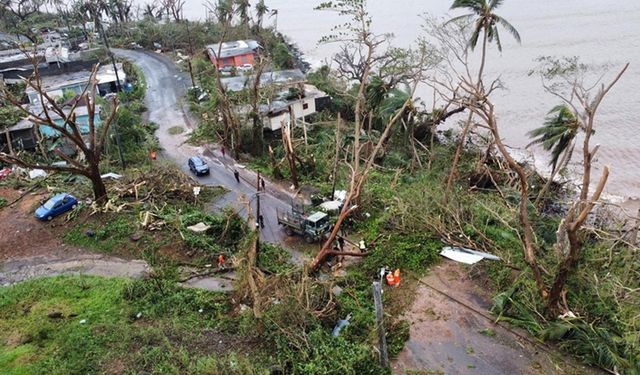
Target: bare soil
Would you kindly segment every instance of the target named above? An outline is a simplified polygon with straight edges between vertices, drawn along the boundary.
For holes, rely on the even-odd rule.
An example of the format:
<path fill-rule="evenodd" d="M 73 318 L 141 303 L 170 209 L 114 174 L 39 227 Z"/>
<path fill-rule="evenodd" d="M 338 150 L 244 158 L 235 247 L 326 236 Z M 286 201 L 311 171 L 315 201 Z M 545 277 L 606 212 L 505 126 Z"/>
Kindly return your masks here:
<path fill-rule="evenodd" d="M 42 191 L 28 194 L 15 204 L 11 206 L 6 206 L 0 209 L 0 261 L 11 259 L 43 255 L 60 255 L 64 253 L 74 253 L 81 250 L 62 243 L 56 229 L 64 219 L 60 217 L 48 222 L 40 222 L 33 215 L 34 210 L 48 195 L 46 191 Z M 0 188 L 0 197 L 4 197 L 10 203 L 19 197 L 23 192 L 8 188 Z"/>
<path fill-rule="evenodd" d="M 96 254 L 77 247 L 71 246 L 63 243 L 62 238 L 66 228 L 63 215 L 48 222 L 40 222 L 33 215 L 35 208 L 49 195 L 45 190 L 28 194 L 12 206 L 6 206 L 0 209 L 0 285 L 7 285 L 36 277 L 84 273 L 105 276 L 139 277 L 147 273 L 149 268 L 146 262 L 138 260 L 126 260 L 101 254 Z M 8 188 L 0 188 L 0 196 L 5 198 L 10 203 L 19 197 L 23 192 Z"/>
<path fill-rule="evenodd" d="M 414 373 L 459 374 L 571 374 L 600 373 L 596 370 L 588 369 L 576 364 L 570 359 L 561 356 L 545 345 L 538 344 L 523 331 L 506 327 L 506 323 L 494 324 L 492 317 L 488 310 L 491 306 L 490 290 L 469 276 L 469 267 L 447 260 L 432 268 L 430 274 L 420 280 L 417 287 L 413 304 L 403 317 L 411 322 L 410 337 L 402 351 L 392 365 L 394 374 L 405 374 L 410 371 Z M 457 302 L 434 290 L 434 288 L 454 298 Z"/>

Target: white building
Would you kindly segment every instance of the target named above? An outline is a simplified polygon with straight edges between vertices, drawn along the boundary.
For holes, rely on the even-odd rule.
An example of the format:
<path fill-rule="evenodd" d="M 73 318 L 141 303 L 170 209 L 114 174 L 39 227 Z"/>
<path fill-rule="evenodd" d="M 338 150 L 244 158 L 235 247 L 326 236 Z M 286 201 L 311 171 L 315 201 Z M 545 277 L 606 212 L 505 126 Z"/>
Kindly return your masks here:
<path fill-rule="evenodd" d="M 326 93 L 322 92 L 312 85 L 306 84 L 306 77 L 299 69 L 281 71 L 265 72 L 260 77 L 260 88 L 272 90 L 272 99 L 266 104 L 260 105 L 259 112 L 262 117 L 264 128 L 273 131 L 281 129 L 283 122 L 289 124 L 292 112 L 295 119 L 302 119 L 316 113 L 321 105 L 329 99 Z M 245 75 L 236 77 L 222 78 L 222 83 L 228 91 L 240 91 L 251 88 L 256 79 L 256 75 Z M 249 108 L 244 108 L 242 112 L 248 112 Z"/>

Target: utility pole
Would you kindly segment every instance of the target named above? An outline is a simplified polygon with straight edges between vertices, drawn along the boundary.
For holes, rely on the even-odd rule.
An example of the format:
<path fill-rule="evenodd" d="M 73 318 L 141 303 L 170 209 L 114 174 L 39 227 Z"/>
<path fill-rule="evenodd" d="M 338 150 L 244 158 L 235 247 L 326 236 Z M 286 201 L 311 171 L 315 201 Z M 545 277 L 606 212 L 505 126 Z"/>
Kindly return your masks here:
<path fill-rule="evenodd" d="M 261 221 L 260 202 L 260 174 L 258 171 L 257 176 L 256 191 L 256 230 L 257 234 L 256 245 L 256 257 L 257 255 L 258 250 L 259 252 L 260 239 L 259 241 L 260 236 L 260 232 L 262 220 Z"/>
<path fill-rule="evenodd" d="M 335 156 L 332 177 L 333 177 L 332 186 L 332 190 L 331 199 L 335 201 L 335 194 L 337 178 L 337 171 L 339 155 L 340 147 L 340 136 L 341 116 L 338 112 L 338 117 L 335 134 L 336 136 L 336 143 Z"/>
<path fill-rule="evenodd" d="M 189 72 L 191 79 L 192 83 L 192 87 L 195 87 L 195 83 L 192 66 L 192 57 L 194 52 L 192 42 L 191 35 L 189 27 L 189 21 L 185 19 L 185 23 L 188 37 L 189 49 L 189 53 L 188 64 Z"/>
<path fill-rule="evenodd" d="M 122 91 L 117 67 L 114 55 L 113 54 L 110 49 L 107 37 L 100 19 L 99 16 L 96 16 L 96 22 L 98 25 L 100 30 L 99 31 L 103 39 L 107 52 L 110 57 L 114 71 L 116 79 L 116 88 L 117 92 Z M 118 151 L 121 164 L 123 170 L 126 169 L 126 165 L 123 154 L 121 143 L 119 129 L 118 131 L 117 118 L 113 124 L 116 141 L 118 147 Z"/>
<path fill-rule="evenodd" d="M 376 320 L 377 330 L 379 342 L 379 354 L 380 366 L 384 368 L 389 368 L 389 362 L 387 346 L 386 337 L 383 321 L 382 291 L 380 282 L 374 281 L 372 286 L 376 316 Z"/>

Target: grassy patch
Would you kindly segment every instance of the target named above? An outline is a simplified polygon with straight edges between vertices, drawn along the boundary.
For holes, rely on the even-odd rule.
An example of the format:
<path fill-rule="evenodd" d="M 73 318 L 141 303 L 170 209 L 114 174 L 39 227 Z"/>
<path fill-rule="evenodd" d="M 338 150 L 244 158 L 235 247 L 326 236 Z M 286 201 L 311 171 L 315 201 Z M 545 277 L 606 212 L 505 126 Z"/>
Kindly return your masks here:
<path fill-rule="evenodd" d="M 248 338 L 230 337 L 217 327 L 228 317 L 229 309 L 225 296 L 215 293 L 177 287 L 174 283 L 155 279 L 134 281 L 80 276 L 39 279 L 0 289 L 0 365 L 3 374 L 30 374 L 35 373 L 62 374 L 139 372 L 160 373 L 200 374 L 209 369 L 217 369 L 223 373 L 241 373 L 236 366 L 248 362 L 245 357 L 255 344 Z"/>

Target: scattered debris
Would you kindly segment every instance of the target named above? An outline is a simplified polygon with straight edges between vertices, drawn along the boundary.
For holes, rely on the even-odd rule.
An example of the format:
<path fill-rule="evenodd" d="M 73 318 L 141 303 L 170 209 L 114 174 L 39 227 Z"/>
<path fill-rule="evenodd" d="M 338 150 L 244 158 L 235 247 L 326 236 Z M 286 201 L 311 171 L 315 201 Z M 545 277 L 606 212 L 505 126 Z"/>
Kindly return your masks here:
<path fill-rule="evenodd" d="M 83 319 L 78 322 L 81 324 L 86 324 L 87 320 L 85 319 Z"/>
<path fill-rule="evenodd" d="M 138 312 L 136 315 L 136 319 L 140 319 L 142 316 L 142 312 Z"/>
<path fill-rule="evenodd" d="M 142 238 L 143 234 L 143 233 L 137 231 L 130 236 L 131 241 L 136 242 L 140 240 Z"/>
<path fill-rule="evenodd" d="M 562 314 L 558 316 L 558 319 L 577 318 L 577 316 L 571 311 L 567 311 L 567 312 Z"/>
<path fill-rule="evenodd" d="M 469 249 L 458 247 L 444 247 L 440 253 L 440 255 L 455 261 L 467 264 L 474 264 L 478 262 L 483 259 L 496 260 L 500 260 L 500 258 L 494 255 Z"/>
<path fill-rule="evenodd" d="M 12 171 L 10 168 L 7 167 L 0 170 L 0 179 L 2 179 L 8 176 Z"/>
<path fill-rule="evenodd" d="M 42 177 L 46 177 L 48 174 L 44 170 L 40 169 L 34 169 L 29 171 L 29 177 L 30 179 L 34 179 Z"/>
<path fill-rule="evenodd" d="M 123 176 L 119 174 L 111 172 L 101 175 L 101 178 L 104 179 L 121 179 Z"/>
<path fill-rule="evenodd" d="M 334 192 L 333 199 L 342 202 L 346 199 L 347 191 L 345 190 L 337 190 Z"/>
<path fill-rule="evenodd" d="M 328 212 L 334 211 L 338 211 L 341 207 L 343 203 L 343 202 L 338 200 L 334 200 L 332 201 L 327 201 L 320 204 L 319 207 Z"/>
<path fill-rule="evenodd" d="M 350 320 L 352 316 L 350 312 L 345 319 L 342 319 L 338 321 L 332 332 L 332 336 L 335 337 L 339 336 L 342 329 L 350 324 Z"/>
<path fill-rule="evenodd" d="M 191 226 L 188 226 L 187 229 L 193 232 L 198 233 L 206 232 L 211 226 L 204 224 L 206 223 L 200 222 L 196 224 Z"/>
<path fill-rule="evenodd" d="M 90 229 L 88 229 L 85 233 L 86 236 L 92 238 L 90 237 L 94 237 L 96 234 L 96 232 L 94 230 Z"/>
<path fill-rule="evenodd" d="M 337 297 L 341 295 L 343 291 L 343 289 L 342 288 L 338 286 L 334 286 L 331 290 L 332 293 Z"/>

